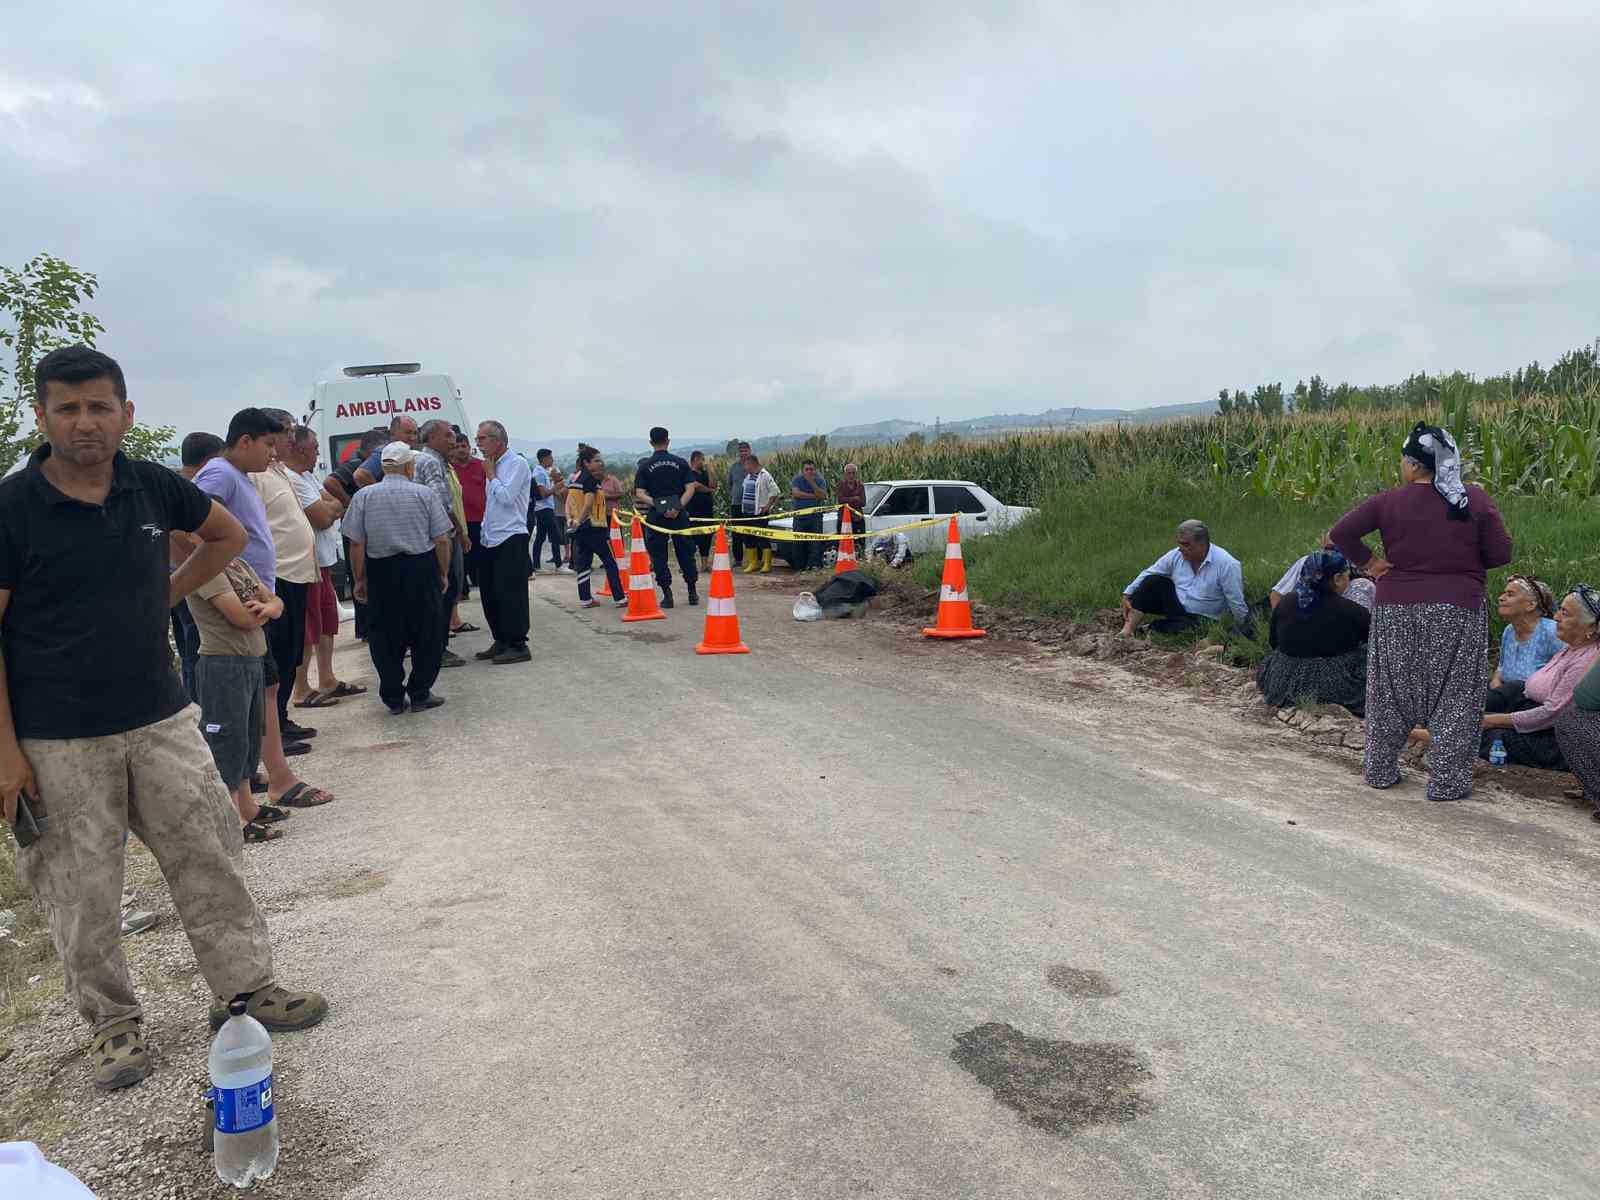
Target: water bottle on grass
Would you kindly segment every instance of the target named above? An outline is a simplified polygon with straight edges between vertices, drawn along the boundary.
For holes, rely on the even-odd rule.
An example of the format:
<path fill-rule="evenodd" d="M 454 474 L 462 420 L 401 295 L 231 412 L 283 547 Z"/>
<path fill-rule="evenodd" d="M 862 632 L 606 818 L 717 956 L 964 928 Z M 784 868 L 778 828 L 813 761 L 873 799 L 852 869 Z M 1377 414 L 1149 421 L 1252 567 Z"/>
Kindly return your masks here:
<path fill-rule="evenodd" d="M 214 1113 L 214 1166 L 219 1179 L 238 1188 L 246 1188 L 255 1180 L 269 1178 L 277 1163 L 279 1144 L 273 1102 L 272 1050 L 270 1037 L 262 1025 L 246 1013 L 246 1001 L 235 1000 L 229 1004 L 229 1018 L 215 1036 L 209 1057 L 209 1073 L 213 1089 Z"/>
<path fill-rule="evenodd" d="M 1489 751 L 1488 760 L 1491 766 L 1498 767 L 1505 765 L 1507 758 L 1507 752 L 1502 735 L 1497 734 L 1492 741 Z"/>

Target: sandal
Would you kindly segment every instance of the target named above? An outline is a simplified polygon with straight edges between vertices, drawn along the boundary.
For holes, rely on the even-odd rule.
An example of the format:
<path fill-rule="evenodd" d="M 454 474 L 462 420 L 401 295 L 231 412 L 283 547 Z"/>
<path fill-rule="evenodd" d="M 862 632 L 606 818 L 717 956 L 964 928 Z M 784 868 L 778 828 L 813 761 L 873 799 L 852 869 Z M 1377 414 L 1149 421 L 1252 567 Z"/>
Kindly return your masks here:
<path fill-rule="evenodd" d="M 291 812 L 279 807 L 269 804 L 258 804 L 258 816 L 252 820 L 259 825 L 271 825 L 280 823 L 292 816 Z"/>
<path fill-rule="evenodd" d="M 94 1082 L 96 1087 L 106 1091 L 130 1086 L 145 1078 L 152 1071 L 142 1033 L 141 1023 L 137 1018 L 115 1023 L 98 1034 L 91 1043 L 90 1054 L 95 1061 Z"/>
<path fill-rule="evenodd" d="M 294 708 L 322 708 L 334 706 L 340 701 L 332 695 L 331 689 L 328 693 L 314 691 L 310 693 L 303 699 L 294 701 Z"/>
<path fill-rule="evenodd" d="M 275 802 L 279 805 L 291 808 L 300 808 L 320 806 L 334 801 L 335 796 L 327 791 L 300 782 L 286 792 Z"/>
<path fill-rule="evenodd" d="M 284 836 L 284 831 L 264 826 L 253 821 L 244 823 L 241 832 L 245 842 L 251 844 L 258 844 L 278 840 Z"/>
<path fill-rule="evenodd" d="M 334 688 L 324 693 L 325 697 L 343 698 L 367 694 L 368 690 L 365 686 L 344 681 L 340 681 Z"/>
<path fill-rule="evenodd" d="M 321 1022 L 327 1014 L 328 1006 L 325 998 L 316 992 L 292 992 L 274 983 L 252 993 L 247 1001 L 246 1013 L 272 1032 L 295 1031 L 311 1027 Z M 227 1006 L 214 1004 L 209 1011 L 209 1021 L 213 1030 L 219 1030 L 228 1018 Z"/>
<path fill-rule="evenodd" d="M 480 631 L 479 627 L 469 622 L 463 622 L 462 624 L 451 628 L 450 633 L 457 634 L 471 633 Z"/>

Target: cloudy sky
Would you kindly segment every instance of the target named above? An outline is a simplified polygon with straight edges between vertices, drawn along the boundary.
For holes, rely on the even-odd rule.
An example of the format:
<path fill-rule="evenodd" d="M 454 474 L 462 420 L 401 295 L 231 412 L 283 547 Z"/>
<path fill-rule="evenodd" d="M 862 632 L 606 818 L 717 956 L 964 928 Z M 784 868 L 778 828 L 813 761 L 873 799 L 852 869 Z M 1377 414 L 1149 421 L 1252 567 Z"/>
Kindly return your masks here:
<path fill-rule="evenodd" d="M 1600 14 L 1592 0 L 1417 0 L 1189 3 L 1148 0 L 679 2 L 235 3 L 5 0 L 0 28 L 0 262 L 16 265 L 45 249 L 101 276 L 102 346 L 123 359 L 143 415 L 193 430 L 248 402 L 302 409 L 311 384 L 349 363 L 414 359 L 455 376 L 473 416 L 502 416 L 519 437 L 636 436 L 658 420 L 694 437 L 800 432 L 892 417 L 943 419 L 1070 405 L 1133 407 L 1207 399 L 1220 387 L 1308 376 L 1386 383 L 1419 368 L 1491 371 L 1557 355 L 1600 334 Z"/>

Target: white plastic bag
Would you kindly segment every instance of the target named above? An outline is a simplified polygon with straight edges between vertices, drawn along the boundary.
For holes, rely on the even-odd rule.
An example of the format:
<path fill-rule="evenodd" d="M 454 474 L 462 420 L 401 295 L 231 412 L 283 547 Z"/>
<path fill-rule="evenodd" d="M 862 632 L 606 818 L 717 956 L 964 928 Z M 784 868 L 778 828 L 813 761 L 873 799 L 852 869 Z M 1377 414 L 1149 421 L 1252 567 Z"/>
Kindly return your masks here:
<path fill-rule="evenodd" d="M 823 611 L 817 602 L 814 594 L 808 590 L 798 594 L 794 602 L 793 611 L 794 619 L 798 621 L 814 621 L 822 619 Z"/>

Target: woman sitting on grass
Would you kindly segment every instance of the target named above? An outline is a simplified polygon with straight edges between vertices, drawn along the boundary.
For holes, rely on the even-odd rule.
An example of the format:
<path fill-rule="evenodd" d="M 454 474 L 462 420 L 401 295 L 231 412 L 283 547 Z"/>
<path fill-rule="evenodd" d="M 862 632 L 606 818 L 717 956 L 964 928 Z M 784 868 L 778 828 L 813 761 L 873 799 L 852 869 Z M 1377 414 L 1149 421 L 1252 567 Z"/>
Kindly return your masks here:
<path fill-rule="evenodd" d="M 1582 798 L 1591 805 L 1593 818 L 1600 822 L 1600 661 L 1580 681 L 1569 704 L 1557 715 L 1554 727 L 1556 740 L 1569 769 L 1577 776 L 1580 786 L 1576 792 L 1568 791 L 1569 798 Z"/>
<path fill-rule="evenodd" d="M 1561 649 L 1562 644 L 1557 635 L 1554 598 L 1549 586 L 1529 576 L 1514 574 L 1508 577 L 1497 602 L 1497 611 L 1506 624 L 1502 635 L 1499 663 L 1490 681 L 1491 693 L 1505 684 L 1523 684 Z M 1489 711 L 1500 711 L 1492 707 L 1492 694 Z"/>
<path fill-rule="evenodd" d="M 1600 657 L 1600 593 L 1582 583 L 1562 603 L 1556 615 L 1557 636 L 1566 645 L 1523 683 L 1507 682 L 1489 690 L 1480 741 L 1480 757 L 1487 759 L 1495 738 L 1503 740 L 1508 762 L 1556 770 L 1566 769 L 1566 762 L 1554 731 L 1557 716 L 1570 704 L 1575 690 Z"/>
<path fill-rule="evenodd" d="M 1357 716 L 1363 716 L 1366 690 L 1367 640 L 1371 617 L 1367 609 L 1345 596 L 1351 584 L 1351 567 L 1341 552 L 1334 550 L 1309 554 L 1300 569 L 1293 599 L 1286 598 L 1273 609 L 1269 635 L 1272 651 L 1258 668 L 1257 683 L 1267 702 L 1279 708 L 1307 698 L 1320 703 L 1341 705 Z"/>

